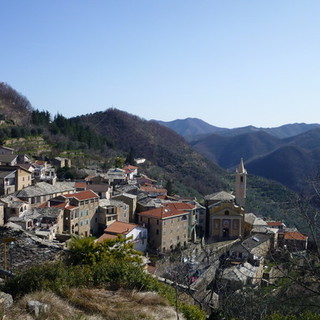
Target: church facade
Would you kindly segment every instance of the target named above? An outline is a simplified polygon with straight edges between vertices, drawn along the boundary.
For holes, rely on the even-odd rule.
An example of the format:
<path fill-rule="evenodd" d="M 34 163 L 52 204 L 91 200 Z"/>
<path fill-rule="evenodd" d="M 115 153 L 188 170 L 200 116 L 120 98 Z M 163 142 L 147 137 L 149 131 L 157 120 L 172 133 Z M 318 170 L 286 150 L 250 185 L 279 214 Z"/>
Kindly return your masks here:
<path fill-rule="evenodd" d="M 244 234 L 244 217 L 245 209 L 244 209 L 246 197 L 246 178 L 247 172 L 244 167 L 243 160 L 241 159 L 240 163 L 236 170 L 236 175 L 235 196 L 228 192 L 222 191 L 205 197 L 208 218 L 207 220 L 208 224 L 207 235 L 208 238 L 216 241 L 222 241 L 242 238 Z"/>

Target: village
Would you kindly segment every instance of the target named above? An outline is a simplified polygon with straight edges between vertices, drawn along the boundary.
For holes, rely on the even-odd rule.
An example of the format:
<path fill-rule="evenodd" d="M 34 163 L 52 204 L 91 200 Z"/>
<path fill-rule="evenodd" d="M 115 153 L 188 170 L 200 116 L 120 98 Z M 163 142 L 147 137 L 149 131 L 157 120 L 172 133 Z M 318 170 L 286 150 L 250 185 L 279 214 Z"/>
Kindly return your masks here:
<path fill-rule="evenodd" d="M 156 181 L 140 173 L 139 166 L 146 159 L 135 159 L 136 165 L 126 165 L 122 168 L 113 167 L 103 172 L 91 170 L 83 181 L 58 181 L 56 171 L 60 168 L 71 167 L 71 159 L 59 157 L 46 161 L 32 160 L 27 156 L 16 154 L 13 149 L 1 145 L 0 150 L 0 227 L 6 231 L 1 234 L 2 254 L 0 277 L 12 275 L 20 269 L 28 267 L 32 261 L 52 259 L 52 251 L 58 252 L 67 248 L 68 241 L 72 236 L 87 237 L 95 237 L 98 242 L 116 238 L 120 235 L 133 244 L 135 249 L 145 254 L 146 270 L 158 276 L 161 281 L 179 284 L 180 288 L 189 292 L 201 303 L 204 309 L 217 308 L 219 303 L 219 291 L 217 287 L 217 278 L 223 287 L 236 289 L 244 285 L 265 286 L 272 284 L 280 277 L 279 270 L 266 262 L 271 253 L 276 253 L 279 248 L 293 254 L 301 254 L 307 249 L 308 237 L 294 228 L 289 228 L 281 221 L 268 221 L 264 218 L 246 210 L 246 195 L 247 173 L 242 158 L 235 172 L 235 192 L 222 191 L 204 196 L 204 202 L 200 203 L 197 199 L 168 195 L 167 190 Z M 22 243 L 21 237 L 16 237 L 17 231 L 26 240 L 37 242 L 41 248 L 33 247 Z M 17 252 L 18 247 L 30 255 L 27 258 Z M 41 260 L 37 255 L 44 247 L 47 254 L 41 255 Z M 208 284 L 215 282 L 215 287 L 208 288 Z M 36 258 L 29 258 L 32 252 Z M 179 257 L 175 261 L 172 256 Z"/>

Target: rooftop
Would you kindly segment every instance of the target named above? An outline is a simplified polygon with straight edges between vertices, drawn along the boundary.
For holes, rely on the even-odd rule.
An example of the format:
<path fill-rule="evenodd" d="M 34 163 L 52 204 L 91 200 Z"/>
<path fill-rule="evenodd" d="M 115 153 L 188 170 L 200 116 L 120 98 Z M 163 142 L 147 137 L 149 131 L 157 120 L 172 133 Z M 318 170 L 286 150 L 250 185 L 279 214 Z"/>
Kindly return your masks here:
<path fill-rule="evenodd" d="M 100 197 L 97 194 L 91 190 L 86 190 L 82 191 L 74 193 L 64 195 L 64 197 L 69 198 L 74 198 L 80 201 L 85 200 L 96 198 Z"/>
<path fill-rule="evenodd" d="M 75 190 L 74 186 L 74 182 L 57 182 L 53 185 L 46 182 L 40 182 L 33 186 L 29 186 L 21 190 L 16 193 L 16 196 L 20 198 L 25 198 L 39 196 L 50 194 L 53 194 L 65 192 L 74 192 Z"/>
<path fill-rule="evenodd" d="M 143 216 L 152 217 L 160 219 L 167 218 L 180 215 L 187 214 L 188 214 L 190 210 L 194 209 L 196 206 L 192 204 L 188 203 L 177 202 L 175 203 L 169 203 L 163 204 L 163 206 L 159 208 L 156 208 L 138 213 L 138 215 Z"/>
<path fill-rule="evenodd" d="M 203 198 L 206 200 L 217 201 L 233 201 L 235 198 L 235 196 L 228 192 L 224 191 L 219 191 L 221 192 L 212 193 L 214 194 L 207 195 Z"/>
<path fill-rule="evenodd" d="M 308 237 L 304 235 L 299 232 L 295 231 L 297 232 L 285 232 L 284 235 L 284 239 L 287 240 L 305 241 L 309 238 Z"/>
<path fill-rule="evenodd" d="M 103 231 L 106 233 L 113 234 L 117 235 L 118 234 L 126 235 L 127 234 L 137 227 L 139 227 L 139 226 L 135 224 L 120 222 L 121 221 L 116 221 L 114 222 Z"/>

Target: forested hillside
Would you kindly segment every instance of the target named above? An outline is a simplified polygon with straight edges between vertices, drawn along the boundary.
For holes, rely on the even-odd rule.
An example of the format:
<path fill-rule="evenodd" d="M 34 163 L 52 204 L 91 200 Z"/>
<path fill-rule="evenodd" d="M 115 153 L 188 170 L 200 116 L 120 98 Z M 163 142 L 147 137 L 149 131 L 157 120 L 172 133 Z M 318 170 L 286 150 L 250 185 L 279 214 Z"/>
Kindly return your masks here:
<path fill-rule="evenodd" d="M 183 196 L 196 196 L 200 201 L 204 195 L 223 190 L 234 191 L 234 178 L 233 169 L 229 173 L 192 149 L 180 135 L 154 121 L 147 121 L 138 117 L 116 109 L 109 109 L 103 112 L 99 112 L 68 119 L 60 114 L 52 116 L 48 111 L 32 108 L 30 102 L 18 105 L 1 96 L 4 116 L 7 120 L 0 125 L 0 142 L 14 147 L 18 152 L 25 152 L 32 156 L 45 158 L 67 153 L 73 164 L 83 167 L 89 164 L 95 164 L 105 169 L 114 165 L 118 156 L 124 160 L 129 153 L 131 157 L 142 157 L 147 159 L 146 164 L 140 167 L 140 171 L 164 184 L 170 180 L 173 185 L 173 191 Z M 278 184 L 275 192 L 270 192 L 276 185 L 264 179 L 257 179 L 252 175 L 249 180 L 248 201 L 248 209 L 264 215 L 283 217 L 291 197 L 291 192 Z M 262 151 L 275 142 L 264 137 L 268 135 L 261 133 L 261 139 L 248 135 L 247 139 L 251 142 L 247 149 L 248 154 L 253 154 L 252 148 L 259 142 Z M 236 148 L 244 142 L 239 137 L 237 142 L 233 144 L 234 150 L 229 146 L 234 165 L 239 162 L 241 154 L 235 152 Z M 29 101 L 24 97 L 18 98 L 20 94 L 8 86 L 2 84 L 5 88 L 14 93 L 17 97 L 15 101 Z M 26 124 L 21 125 L 16 117 L 19 112 L 25 115 Z M 229 138 L 224 137 L 217 149 L 225 147 L 223 140 L 228 141 Z M 227 157 L 226 153 L 221 152 L 221 158 Z M 268 205 L 275 202 L 277 206 Z M 253 174 L 250 168 L 249 173 Z M 269 203 L 265 206 L 261 204 Z M 281 200 L 278 199 L 281 194 Z M 282 203 L 286 203 L 285 207 Z"/>
<path fill-rule="evenodd" d="M 132 151 L 136 157 L 141 157 L 145 158 L 153 164 L 163 169 L 165 175 L 171 179 L 190 187 L 196 190 L 202 194 L 206 194 L 223 188 L 227 185 L 226 174 L 222 169 L 196 152 L 187 144 L 183 138 L 171 130 L 152 121 L 147 121 L 119 110 L 114 109 L 110 109 L 105 111 L 79 117 L 73 119 L 83 125 L 85 124 L 100 135 L 112 141 L 115 148 L 125 153 Z"/>

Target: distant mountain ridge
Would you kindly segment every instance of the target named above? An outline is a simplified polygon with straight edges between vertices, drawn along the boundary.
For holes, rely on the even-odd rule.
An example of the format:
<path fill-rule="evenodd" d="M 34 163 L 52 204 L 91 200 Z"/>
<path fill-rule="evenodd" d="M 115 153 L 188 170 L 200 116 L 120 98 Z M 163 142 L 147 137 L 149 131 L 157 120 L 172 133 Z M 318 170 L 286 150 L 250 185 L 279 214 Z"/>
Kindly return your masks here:
<path fill-rule="evenodd" d="M 191 141 L 194 137 L 222 131 L 229 130 L 225 128 L 220 128 L 209 124 L 202 120 L 197 118 L 187 118 L 183 120 L 179 119 L 167 122 L 163 121 L 153 120 L 155 121 L 162 125 L 167 127 L 173 130 L 188 140 L 191 139 Z"/>
<path fill-rule="evenodd" d="M 196 118 L 188 118 L 184 119 L 179 119 L 167 122 L 163 121 L 156 121 L 159 123 L 175 131 L 189 141 L 192 141 L 203 138 L 206 135 L 214 133 L 224 136 L 234 136 L 247 133 L 254 132 L 262 131 L 267 133 L 275 137 L 280 138 L 288 138 L 308 131 L 316 128 L 320 128 L 320 124 L 316 123 L 311 124 L 301 123 L 286 124 L 278 127 L 268 128 L 260 128 L 250 125 L 243 127 L 235 128 L 231 129 L 218 127 L 212 125 L 200 119 Z"/>
<path fill-rule="evenodd" d="M 189 118 L 184 120 L 179 120 L 169 123 L 171 129 L 181 133 L 194 149 L 215 163 L 224 168 L 233 170 L 236 165 L 239 158 L 243 158 L 250 173 L 280 182 L 285 185 L 294 190 L 300 190 L 303 186 L 306 180 L 316 173 L 320 162 L 320 124 L 309 124 L 301 123 L 287 124 L 279 127 L 271 128 L 257 128 L 253 126 L 248 126 L 240 128 L 230 129 L 219 128 L 209 125 L 202 120 Z M 187 128 L 189 124 L 192 128 Z"/>

